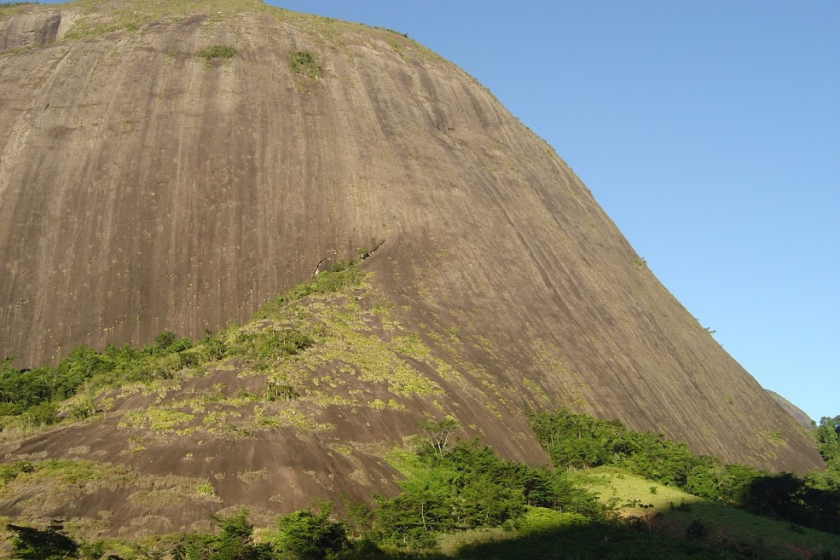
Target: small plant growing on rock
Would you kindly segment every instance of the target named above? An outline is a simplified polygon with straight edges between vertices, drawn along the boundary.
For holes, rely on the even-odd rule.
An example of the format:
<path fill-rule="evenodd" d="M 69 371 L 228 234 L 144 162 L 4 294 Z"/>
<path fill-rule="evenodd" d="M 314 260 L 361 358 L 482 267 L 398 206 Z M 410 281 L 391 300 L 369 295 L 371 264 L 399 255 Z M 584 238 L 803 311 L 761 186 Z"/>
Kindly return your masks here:
<path fill-rule="evenodd" d="M 294 387 L 288 384 L 280 384 L 269 380 L 265 392 L 265 398 L 269 401 L 290 401 L 297 400 L 300 395 L 294 388 Z"/>
<path fill-rule="evenodd" d="M 297 51 L 291 54 L 290 67 L 294 73 L 303 75 L 311 79 L 313 79 L 321 76 L 323 71 L 317 61 L 315 54 L 309 51 Z"/>
<path fill-rule="evenodd" d="M 231 58 L 236 55 L 237 51 L 233 46 L 225 45 L 213 45 L 213 46 L 197 51 L 195 55 L 206 59 L 209 63 L 212 59 L 221 58 Z"/>

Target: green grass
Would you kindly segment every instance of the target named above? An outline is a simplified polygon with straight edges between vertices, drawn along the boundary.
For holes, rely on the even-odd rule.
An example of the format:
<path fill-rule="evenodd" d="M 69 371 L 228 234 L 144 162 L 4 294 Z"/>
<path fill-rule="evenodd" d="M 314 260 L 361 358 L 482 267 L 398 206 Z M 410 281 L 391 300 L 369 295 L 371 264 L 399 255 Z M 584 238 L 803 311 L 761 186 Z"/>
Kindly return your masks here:
<path fill-rule="evenodd" d="M 609 523 L 595 522 L 579 515 L 559 512 L 542 508 L 530 508 L 515 530 L 498 529 L 469 531 L 443 537 L 440 542 L 441 558 L 469 560 L 541 560 L 545 559 L 566 560 L 608 559 L 615 560 L 648 560 L 657 559 L 668 560 L 743 559 L 748 557 L 736 552 L 717 549 L 706 543 L 639 530 L 618 522 Z"/>
<path fill-rule="evenodd" d="M 355 267 L 348 267 L 340 266 L 334 271 L 317 275 L 314 279 L 299 284 L 260 308 L 253 316 L 253 320 L 275 317 L 288 305 L 293 302 L 298 301 L 312 294 L 324 294 L 335 293 L 350 288 L 358 287 L 362 285 L 366 275 L 363 271 Z"/>
<path fill-rule="evenodd" d="M 352 402 L 385 387 L 395 397 L 407 398 L 417 395 L 435 395 L 442 392 L 442 388 L 416 368 L 408 358 L 437 367 L 430 349 L 418 335 L 407 332 L 384 313 L 381 299 L 367 297 L 373 294 L 364 281 L 364 274 L 357 269 L 352 268 L 320 275 L 310 282 L 302 284 L 261 308 L 256 314 L 254 326 L 264 331 L 293 332 L 312 341 L 303 352 L 287 359 L 266 356 L 263 365 L 272 385 L 293 387 L 300 395 L 300 399 L 321 405 L 337 402 L 331 393 L 351 384 L 363 391 L 357 399 L 340 398 L 341 402 Z M 366 401 L 377 409 L 403 410 L 403 405 L 393 398 L 376 399 L 372 395 Z M 384 327 L 386 320 L 392 328 L 390 340 L 382 341 L 376 327 Z M 321 378 L 315 374 L 319 371 L 332 371 L 329 375 Z M 299 305 L 291 305 L 305 297 L 310 298 Z M 366 300 L 363 307 L 357 300 Z"/>
<path fill-rule="evenodd" d="M 188 429 L 183 425 L 193 421 L 196 417 L 192 414 L 154 407 L 148 407 L 143 411 L 127 413 L 119 423 L 119 427 L 127 428 L 128 427 L 132 428 L 149 429 L 158 433 L 172 433 L 176 432 L 181 433 Z"/>
<path fill-rule="evenodd" d="M 645 523 L 659 533 L 675 536 L 682 534 L 691 522 L 697 519 L 707 528 L 706 542 L 718 544 L 748 554 L 758 554 L 761 558 L 790 559 L 808 558 L 810 554 L 828 550 L 840 558 L 840 536 L 795 526 L 788 522 L 752 514 L 743 510 L 698 498 L 674 488 L 649 481 L 619 469 L 608 467 L 601 467 L 571 474 L 573 480 L 596 492 L 604 503 L 614 503 L 623 516 L 636 516 L 645 519 Z"/>
<path fill-rule="evenodd" d="M 70 3 L 67 7 L 80 8 L 85 15 L 96 13 L 96 18 L 83 17 L 67 32 L 66 39 L 83 39 L 97 36 L 116 31 L 123 31 L 133 32 L 148 24 L 165 18 L 180 19 L 194 13 L 203 13 L 216 19 L 223 19 L 239 12 L 251 12 L 280 11 L 265 4 L 258 0 L 156 0 L 128 2 L 105 2 L 101 0 L 78 0 Z"/>
<path fill-rule="evenodd" d="M 676 488 L 655 483 L 627 472 L 622 469 L 610 467 L 599 467 L 594 469 L 579 471 L 570 474 L 573 480 L 598 493 L 600 500 L 604 503 L 613 503 L 626 514 L 633 515 L 643 515 L 650 510 L 661 511 L 670 509 L 670 504 L 679 505 L 685 503 L 690 505 L 704 501 L 700 498 L 686 493 Z M 655 487 L 655 493 L 650 490 Z"/>
<path fill-rule="evenodd" d="M 233 46 L 227 45 L 213 45 L 213 46 L 197 51 L 196 56 L 204 58 L 209 62 L 210 60 L 218 58 L 231 58 L 236 55 L 237 51 Z"/>
<path fill-rule="evenodd" d="M 0 5 L 0 18 L 4 18 L 26 10 L 27 7 L 35 5 L 35 2 L 11 2 L 13 3 L 4 4 Z"/>

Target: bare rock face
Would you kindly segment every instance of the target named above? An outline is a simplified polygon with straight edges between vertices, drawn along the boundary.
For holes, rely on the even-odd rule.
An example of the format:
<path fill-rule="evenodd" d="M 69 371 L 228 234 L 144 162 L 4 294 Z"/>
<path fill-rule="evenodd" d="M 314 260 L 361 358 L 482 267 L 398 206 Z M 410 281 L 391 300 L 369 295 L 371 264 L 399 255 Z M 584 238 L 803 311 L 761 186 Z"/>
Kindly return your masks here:
<path fill-rule="evenodd" d="M 134 466 L 142 476 L 180 475 L 210 479 L 224 495 L 215 510 L 263 496 L 263 507 L 283 512 L 308 496 L 393 490 L 392 474 L 371 449 L 400 442 L 422 418 L 451 414 L 507 457 L 535 462 L 546 460 L 527 428 L 524 411 L 565 406 L 687 441 L 693 450 L 776 470 L 804 471 L 821 465 L 809 437 L 656 280 L 581 182 L 553 150 L 510 115 L 486 89 L 456 67 L 399 34 L 297 14 L 251 2 L 182 2 L 178 12 L 157 12 L 160 3 L 90 2 L 60 41 L 50 43 L 63 13 L 45 9 L 0 20 L 4 50 L 35 43 L 44 47 L 0 56 L 0 352 L 16 356 L 18 367 L 54 362 L 78 344 L 147 343 L 164 328 L 193 337 L 247 317 L 262 303 L 308 277 L 323 257 L 349 258 L 378 247 L 364 265 L 377 298 L 391 303 L 405 332 L 415 333 L 430 350 L 425 358 L 404 358 L 442 391 L 378 398 L 384 406 L 353 411 L 334 403 L 312 412 L 314 424 L 334 427 L 299 437 L 289 430 L 230 445 L 243 462 L 212 469 L 213 458 L 229 453 L 221 445 L 183 461 L 184 442 L 163 442 L 181 455 L 159 464 L 116 445 L 99 449 L 93 434 L 114 433 L 115 425 L 103 424 L 95 429 L 69 428 L 8 447 L 6 458 L 64 456 L 83 447 L 85 456 Z M 278 499 L 234 483 L 245 472 L 269 472 L 272 486 L 296 480 L 296 498 Z M 195 54 L 212 45 L 235 46 L 233 58 L 202 58 Z M 206 504 L 182 507 L 178 527 L 187 527 Z M 359 456 L 334 454 L 342 439 L 358 442 Z M 334 477 L 300 475 L 329 463 Z M 310 371 L 323 375 L 341 368 L 325 361 Z M 313 53 L 312 65 L 291 62 L 298 52 Z M 390 330 L 368 332 L 387 343 Z M 257 450 L 273 449 L 269 463 Z"/>
<path fill-rule="evenodd" d="M 0 52 L 47 44 L 55 41 L 59 34 L 62 18 L 60 11 L 36 11 L 36 12 L 13 15 L 0 21 Z"/>
<path fill-rule="evenodd" d="M 814 431 L 815 427 L 814 421 L 801 409 L 777 393 L 767 390 L 767 392 L 776 403 L 784 410 L 796 419 L 796 420 L 801 426 L 810 431 Z"/>

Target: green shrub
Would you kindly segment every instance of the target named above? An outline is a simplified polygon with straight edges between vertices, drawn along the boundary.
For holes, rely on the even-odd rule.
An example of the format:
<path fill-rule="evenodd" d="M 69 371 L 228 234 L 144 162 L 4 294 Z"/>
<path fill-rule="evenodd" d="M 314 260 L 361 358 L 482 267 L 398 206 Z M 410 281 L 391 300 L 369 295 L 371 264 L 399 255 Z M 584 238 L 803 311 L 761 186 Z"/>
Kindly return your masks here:
<path fill-rule="evenodd" d="M 298 354 L 302 351 L 314 345 L 315 341 L 306 334 L 294 329 L 286 329 L 281 331 L 241 332 L 236 337 L 233 348 L 229 351 L 255 359 L 272 358 Z"/>
<path fill-rule="evenodd" d="M 546 507 L 601 519 L 604 509 L 593 494 L 572 484 L 565 473 L 533 468 L 523 464 L 501 460 L 490 448 L 480 445 L 477 440 L 460 441 L 447 445 L 436 445 L 432 437 L 413 455 L 406 457 L 406 469 L 411 475 L 399 484 L 403 491 L 392 499 L 378 498 L 375 528 L 383 543 L 402 548 L 416 549 L 433 548 L 439 534 L 480 528 L 515 527 L 529 507 Z"/>
<path fill-rule="evenodd" d="M 290 63 L 290 67 L 294 73 L 306 76 L 308 78 L 313 79 L 322 76 L 322 69 L 318 63 L 315 54 L 309 51 L 297 51 L 291 54 Z"/>
<path fill-rule="evenodd" d="M 216 523 L 219 530 L 219 535 L 196 534 L 184 535 L 181 541 L 172 552 L 171 557 L 176 560 L 272 560 L 276 557 L 271 554 L 268 544 L 257 544 L 253 542 L 253 525 L 247 520 L 247 513 L 243 510 L 227 518 L 211 517 Z"/>
<path fill-rule="evenodd" d="M 174 332 L 166 330 L 162 332 L 155 337 L 154 343 L 158 350 L 166 350 L 169 346 L 173 344 L 177 338 L 177 336 Z"/>
<path fill-rule="evenodd" d="M 270 380 L 269 381 L 266 387 L 264 396 L 267 401 L 284 401 L 284 402 L 296 400 L 300 397 L 299 393 L 290 384 L 279 384 Z"/>
<path fill-rule="evenodd" d="M 34 471 L 34 466 L 30 463 L 26 461 L 17 461 L 13 463 L 0 465 L 0 483 L 4 485 L 15 479 L 19 474 L 26 473 L 30 473 Z"/>
<path fill-rule="evenodd" d="M 33 426 L 50 425 L 58 422 L 57 409 L 56 404 L 52 402 L 43 402 L 29 408 L 22 416 L 25 424 L 29 426 Z"/>
<path fill-rule="evenodd" d="M 297 285 L 274 300 L 262 306 L 254 315 L 254 319 L 263 319 L 277 316 L 282 308 L 291 303 L 302 299 L 312 294 L 325 294 L 338 292 L 347 288 L 355 287 L 360 285 L 365 276 L 364 272 L 356 267 L 353 263 L 343 263 L 339 262 L 330 271 L 320 273 L 311 280 Z"/>
<path fill-rule="evenodd" d="M 283 555 L 302 560 L 322 560 L 343 550 L 349 545 L 344 525 L 330 520 L 331 503 L 321 503 L 319 514 L 315 514 L 310 511 L 299 511 L 280 517 L 278 521 L 278 532 L 274 544 L 275 548 Z"/>
<path fill-rule="evenodd" d="M 92 399 L 86 395 L 82 395 L 75 400 L 69 411 L 69 415 L 74 419 L 79 420 L 85 419 L 94 416 L 97 410 L 96 406 Z"/>
<path fill-rule="evenodd" d="M 197 51 L 195 55 L 204 58 L 209 62 L 210 60 L 218 58 L 231 58 L 237 54 L 236 50 L 233 46 L 225 45 L 213 45 L 213 46 Z"/>

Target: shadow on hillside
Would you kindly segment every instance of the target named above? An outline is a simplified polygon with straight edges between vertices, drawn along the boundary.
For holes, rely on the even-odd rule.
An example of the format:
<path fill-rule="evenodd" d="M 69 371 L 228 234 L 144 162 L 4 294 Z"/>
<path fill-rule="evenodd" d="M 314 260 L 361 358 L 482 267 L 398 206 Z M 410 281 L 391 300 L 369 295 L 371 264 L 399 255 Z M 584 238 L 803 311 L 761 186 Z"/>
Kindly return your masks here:
<path fill-rule="evenodd" d="M 649 531 L 646 523 L 640 523 L 636 528 L 593 522 L 588 524 L 546 529 L 517 535 L 497 533 L 475 538 L 477 542 L 467 543 L 459 547 L 457 553 L 450 555 L 439 553 L 410 553 L 382 552 L 352 556 L 361 560 L 422 560 L 580 560 L 595 559 L 618 560 L 650 560 L 655 559 L 680 560 L 684 559 L 701 560 L 740 560 L 754 557 L 731 550 L 720 548 L 703 539 L 690 539 L 659 534 Z"/>
<path fill-rule="evenodd" d="M 767 512 L 759 513 L 711 502 L 700 501 L 677 505 L 674 509 L 663 511 L 651 519 L 650 524 L 658 534 L 684 535 L 691 524 L 695 522 L 696 534 L 703 543 L 718 550 L 725 550 L 741 555 L 733 557 L 758 558 L 773 560 L 802 559 L 817 558 L 821 560 L 840 560 L 840 535 L 809 529 L 771 515 Z"/>
<path fill-rule="evenodd" d="M 637 529 L 594 522 L 587 525 L 549 529 L 519 536 L 509 540 L 471 544 L 460 549 L 458 557 L 467 560 L 492 560 L 499 559 L 534 560 L 541 559 L 574 560 L 591 558 L 625 560 L 662 558 L 674 560 L 689 559 L 741 559 L 747 557 L 732 551 L 727 551 L 711 546 L 700 540 L 693 540 L 657 534 L 649 531 L 646 526 L 640 525 Z"/>

